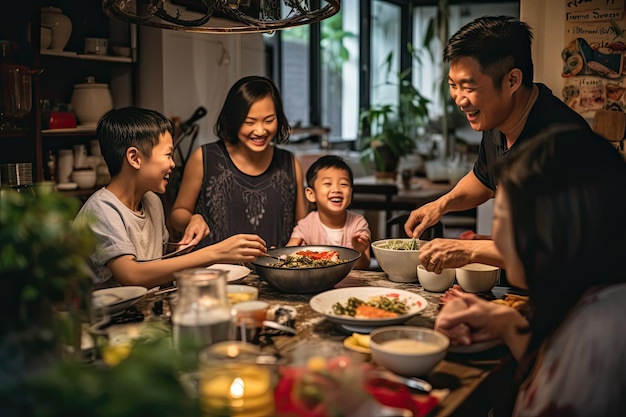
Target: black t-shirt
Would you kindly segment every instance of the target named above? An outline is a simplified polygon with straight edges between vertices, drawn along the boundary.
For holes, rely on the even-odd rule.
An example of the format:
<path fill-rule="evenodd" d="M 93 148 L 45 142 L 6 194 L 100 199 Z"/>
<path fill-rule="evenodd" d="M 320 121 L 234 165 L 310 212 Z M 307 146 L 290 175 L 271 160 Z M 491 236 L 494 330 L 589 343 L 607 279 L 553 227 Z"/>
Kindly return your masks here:
<path fill-rule="evenodd" d="M 583 117 L 570 108 L 562 101 L 552 94 L 551 90 L 543 84 L 537 83 L 539 95 L 529 114 L 525 125 L 520 135 L 511 147 L 507 149 L 506 138 L 499 130 L 495 129 L 484 131 L 479 151 L 478 159 L 475 163 L 473 171 L 478 180 L 489 189 L 495 191 L 497 183 L 494 167 L 501 158 L 505 158 L 514 153 L 522 143 L 535 136 L 546 128 L 555 125 L 574 125 L 591 131 L 591 127 Z"/>

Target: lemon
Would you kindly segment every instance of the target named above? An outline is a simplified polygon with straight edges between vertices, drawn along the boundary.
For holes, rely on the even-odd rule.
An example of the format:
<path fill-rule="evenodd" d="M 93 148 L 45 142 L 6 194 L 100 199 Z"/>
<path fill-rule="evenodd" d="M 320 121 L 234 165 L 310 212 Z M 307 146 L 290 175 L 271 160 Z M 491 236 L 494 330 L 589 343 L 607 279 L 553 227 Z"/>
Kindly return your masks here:
<path fill-rule="evenodd" d="M 127 357 L 130 353 L 132 346 L 129 342 L 124 344 L 114 345 L 110 345 L 103 347 L 102 354 L 102 358 L 105 363 L 111 366 L 115 366 Z"/>
<path fill-rule="evenodd" d="M 318 356 L 314 356 L 310 358 L 309 358 L 306 365 L 307 369 L 307 370 L 315 372 L 320 371 L 326 368 L 326 360 L 324 357 Z"/>
<path fill-rule="evenodd" d="M 352 336 L 355 341 L 357 345 L 365 348 L 369 348 L 370 346 L 370 336 L 368 335 L 357 333 L 353 333 Z"/>

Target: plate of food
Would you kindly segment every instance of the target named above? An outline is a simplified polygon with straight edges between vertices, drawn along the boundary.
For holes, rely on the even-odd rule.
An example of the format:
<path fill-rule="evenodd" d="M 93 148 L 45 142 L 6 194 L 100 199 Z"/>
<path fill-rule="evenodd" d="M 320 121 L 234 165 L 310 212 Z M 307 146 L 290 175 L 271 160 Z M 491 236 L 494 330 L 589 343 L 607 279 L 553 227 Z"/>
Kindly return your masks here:
<path fill-rule="evenodd" d="M 250 274 L 251 270 L 246 267 L 241 265 L 227 264 L 214 264 L 207 268 L 212 269 L 217 269 L 222 270 L 227 272 L 227 282 L 231 282 L 238 281 L 244 278 Z"/>
<path fill-rule="evenodd" d="M 347 287 L 324 292 L 315 296 L 309 301 L 313 310 L 323 315 L 329 320 L 342 325 L 347 329 L 357 331 L 366 328 L 370 330 L 379 327 L 403 323 L 425 309 L 428 303 L 422 296 L 408 291 L 381 287 Z"/>

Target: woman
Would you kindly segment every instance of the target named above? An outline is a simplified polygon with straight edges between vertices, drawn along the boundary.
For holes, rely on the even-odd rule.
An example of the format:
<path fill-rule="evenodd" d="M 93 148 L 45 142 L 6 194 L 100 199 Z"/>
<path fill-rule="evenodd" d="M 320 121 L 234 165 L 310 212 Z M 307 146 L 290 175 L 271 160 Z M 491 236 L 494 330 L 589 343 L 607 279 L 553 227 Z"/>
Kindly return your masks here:
<path fill-rule="evenodd" d="M 496 338 L 502 338 L 518 361 L 516 398 L 507 413 L 516 416 L 626 416 L 626 329 L 622 323 L 626 313 L 626 271 L 623 260 L 626 253 L 626 221 L 622 220 L 626 199 L 626 165 L 617 151 L 602 136 L 573 128 L 549 130 L 533 140 L 501 167 L 494 207 L 493 238 L 505 261 L 508 279 L 513 286 L 528 288 L 530 313 L 527 319 L 511 308 L 486 301 L 473 295 L 460 293 L 443 308 L 436 321 L 436 328 L 448 334 L 454 343 L 465 344 Z"/>
<path fill-rule="evenodd" d="M 275 147 L 274 143 L 284 143 L 288 141 L 289 127 L 283 108 L 279 91 L 270 79 L 258 76 L 249 76 L 239 80 L 230 89 L 215 126 L 215 132 L 220 140 L 202 146 L 193 153 L 186 165 L 180 189 L 172 210 L 172 224 L 178 230 L 201 235 L 209 228 L 209 234 L 198 247 L 204 246 L 238 233 L 252 233 L 260 235 L 265 241 L 268 247 L 285 245 L 296 222 L 305 216 L 307 210 L 304 198 L 304 183 L 301 165 L 291 152 Z"/>

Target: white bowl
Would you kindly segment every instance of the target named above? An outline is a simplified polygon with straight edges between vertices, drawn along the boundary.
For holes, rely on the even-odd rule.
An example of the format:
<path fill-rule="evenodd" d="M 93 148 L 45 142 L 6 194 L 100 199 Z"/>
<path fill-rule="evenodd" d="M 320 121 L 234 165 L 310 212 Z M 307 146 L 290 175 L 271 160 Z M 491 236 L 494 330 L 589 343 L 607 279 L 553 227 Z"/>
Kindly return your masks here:
<path fill-rule="evenodd" d="M 376 241 L 372 243 L 372 248 L 374 255 L 383 271 L 387 273 L 391 281 L 404 283 L 417 281 L 417 276 L 416 267 L 420 264 L 419 257 L 419 250 L 401 250 L 388 248 L 389 245 L 398 244 L 398 245 L 409 244 L 413 239 L 405 238 L 407 239 L 385 239 Z M 418 239 L 418 244 L 422 244 L 425 242 Z"/>
<path fill-rule="evenodd" d="M 472 263 L 456 269 L 456 279 L 463 290 L 474 293 L 487 292 L 491 290 L 497 283 L 500 275 L 500 267 L 477 263 Z"/>
<path fill-rule="evenodd" d="M 426 327 L 406 326 L 391 326 L 374 330 L 370 334 L 370 348 L 373 360 L 378 364 L 395 373 L 406 376 L 420 376 L 428 374 L 445 356 L 450 343 L 448 337 L 440 332 Z"/>
<path fill-rule="evenodd" d="M 226 290 L 228 299 L 231 305 L 239 303 L 245 301 L 258 300 L 258 288 L 247 285 L 227 285 Z"/>
<path fill-rule="evenodd" d="M 439 160 L 430 160 L 424 163 L 426 175 L 429 180 L 433 182 L 442 182 L 448 180 L 448 174 L 447 165 L 445 161 Z"/>
<path fill-rule="evenodd" d="M 83 189 L 89 189 L 94 187 L 96 183 L 97 177 L 96 171 L 92 169 L 86 170 L 77 170 L 73 171 L 71 177 L 72 181 L 78 184 L 78 188 Z"/>
<path fill-rule="evenodd" d="M 418 265 L 417 270 L 417 275 L 420 283 L 425 290 L 433 292 L 445 292 L 452 284 L 455 278 L 455 269 L 443 269 L 442 273 L 438 274 L 432 271 L 427 271 L 422 265 Z"/>

